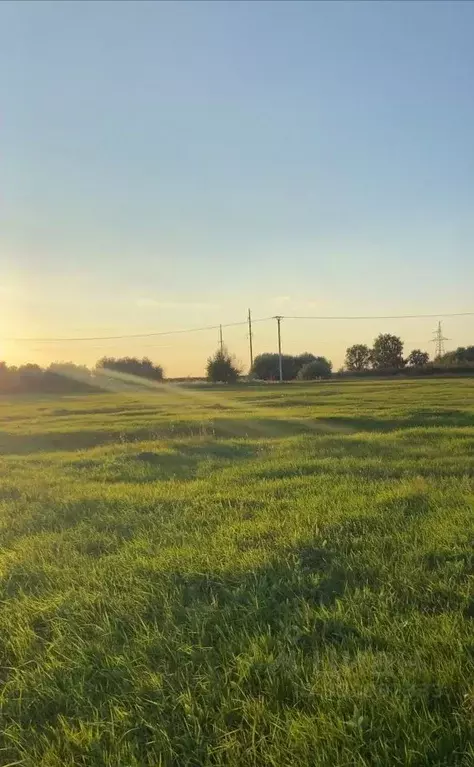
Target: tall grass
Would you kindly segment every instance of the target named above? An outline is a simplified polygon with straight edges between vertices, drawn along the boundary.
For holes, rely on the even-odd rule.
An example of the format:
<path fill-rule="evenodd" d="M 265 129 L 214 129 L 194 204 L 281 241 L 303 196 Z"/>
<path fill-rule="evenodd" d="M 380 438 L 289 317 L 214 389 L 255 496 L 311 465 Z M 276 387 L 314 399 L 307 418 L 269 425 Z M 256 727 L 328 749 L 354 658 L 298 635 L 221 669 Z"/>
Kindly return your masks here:
<path fill-rule="evenodd" d="M 447 381 L 356 381 L 326 384 L 184 391 L 171 387 L 146 394 L 0 400 L 0 530 L 2 545 L 0 552 L 0 766 L 83 767 L 313 766 L 472 765 L 474 698 L 473 592 L 474 492 L 474 381 Z"/>

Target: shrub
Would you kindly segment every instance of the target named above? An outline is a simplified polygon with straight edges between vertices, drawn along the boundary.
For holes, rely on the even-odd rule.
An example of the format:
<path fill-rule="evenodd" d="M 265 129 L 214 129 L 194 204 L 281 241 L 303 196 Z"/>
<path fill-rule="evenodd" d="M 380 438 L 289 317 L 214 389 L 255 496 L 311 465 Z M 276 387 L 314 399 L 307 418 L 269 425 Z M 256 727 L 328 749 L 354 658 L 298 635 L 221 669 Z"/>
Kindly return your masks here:
<path fill-rule="evenodd" d="M 274 380 L 278 381 L 280 376 L 279 359 L 278 353 L 263 353 L 256 357 L 250 372 L 253 377 L 263 380 Z M 282 374 L 283 380 L 287 381 L 296 379 L 303 366 L 318 359 L 311 353 L 306 352 L 300 355 L 282 355 Z"/>
<path fill-rule="evenodd" d="M 403 343 L 399 337 L 389 334 L 380 334 L 375 340 L 371 355 L 372 366 L 376 369 L 381 370 L 393 368 L 394 369 L 400 369 L 405 366 L 405 362 L 403 358 Z"/>
<path fill-rule="evenodd" d="M 207 379 L 212 382 L 233 383 L 237 380 L 241 372 L 233 357 L 228 352 L 225 348 L 216 351 L 214 355 L 208 358 L 206 368 Z"/>
<path fill-rule="evenodd" d="M 332 363 L 323 357 L 317 357 L 312 361 L 305 364 L 298 372 L 298 379 L 303 380 L 314 380 L 322 378 L 330 378 L 332 370 Z"/>
<path fill-rule="evenodd" d="M 100 370 L 110 370 L 157 381 L 162 381 L 164 376 L 162 367 L 158 365 L 154 365 L 150 359 L 146 357 L 139 359 L 134 357 L 112 358 L 104 357 L 97 362 L 96 368 Z"/>
<path fill-rule="evenodd" d="M 58 363 L 52 365 L 46 370 L 35 364 L 30 363 L 17 367 L 8 367 L 4 362 L 0 362 L 0 393 L 5 394 L 28 393 L 84 393 L 97 390 L 89 370 L 83 367 L 75 366 L 70 363 L 63 366 Z M 81 371 L 80 375 L 73 375 L 71 371 Z"/>
<path fill-rule="evenodd" d="M 345 363 L 347 370 L 354 371 L 362 371 L 370 368 L 372 360 L 372 353 L 368 346 L 364 344 L 355 344 L 352 346 L 347 348 L 346 352 Z"/>
<path fill-rule="evenodd" d="M 259 355 L 255 358 L 250 373 L 256 378 L 263 380 L 278 380 L 279 376 L 279 355 L 275 353 L 264 353 Z"/>
<path fill-rule="evenodd" d="M 426 352 L 418 349 L 414 349 L 409 354 L 406 362 L 410 366 L 418 367 L 422 367 L 428 364 L 429 360 L 429 354 Z"/>

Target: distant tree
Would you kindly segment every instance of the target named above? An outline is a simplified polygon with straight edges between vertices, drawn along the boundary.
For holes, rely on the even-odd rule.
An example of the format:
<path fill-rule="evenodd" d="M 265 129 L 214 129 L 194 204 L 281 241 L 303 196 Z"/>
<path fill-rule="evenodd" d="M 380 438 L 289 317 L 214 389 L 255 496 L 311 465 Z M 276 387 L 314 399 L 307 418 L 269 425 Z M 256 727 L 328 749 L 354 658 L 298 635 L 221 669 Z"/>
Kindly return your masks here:
<path fill-rule="evenodd" d="M 444 366 L 455 366 L 459 361 L 456 354 L 456 351 L 449 351 L 444 354 L 440 357 L 441 356 L 435 356 L 435 362 L 440 364 Z"/>
<path fill-rule="evenodd" d="M 332 363 L 323 357 L 316 357 L 316 358 L 302 366 L 298 373 L 298 379 L 303 380 L 313 380 L 321 378 L 328 378 L 331 376 L 332 368 Z"/>
<path fill-rule="evenodd" d="M 0 361 L 0 392 L 5 393 L 10 391 L 13 377 L 11 370 L 4 361 Z"/>
<path fill-rule="evenodd" d="M 300 368 L 307 364 L 321 358 L 315 356 L 314 354 L 307 352 L 303 353 L 298 355 L 294 357 L 296 363 Z"/>
<path fill-rule="evenodd" d="M 316 359 L 315 355 L 305 352 L 299 355 L 282 355 L 283 380 L 293 380 L 297 378 L 299 372 L 303 366 Z"/>
<path fill-rule="evenodd" d="M 140 359 L 133 357 L 114 358 L 112 357 L 104 357 L 97 362 L 96 368 L 100 370 L 109 370 L 123 373 L 134 376 L 141 377 L 157 381 L 163 381 L 163 368 L 158 365 L 154 365 L 150 359 L 146 357 Z"/>
<path fill-rule="evenodd" d="M 455 350 L 454 354 L 454 358 L 456 362 L 461 363 L 470 362 L 474 362 L 474 346 L 470 346 L 466 347 L 459 347 Z"/>
<path fill-rule="evenodd" d="M 17 373 L 23 376 L 40 376 L 43 372 L 41 367 L 39 365 L 32 363 L 29 363 L 22 365 L 17 369 Z"/>
<path fill-rule="evenodd" d="M 364 344 L 356 344 L 346 349 L 345 365 L 347 370 L 352 371 L 362 371 L 367 369 L 370 367 L 372 360 L 372 353 L 368 346 Z"/>
<path fill-rule="evenodd" d="M 51 363 L 47 369 L 47 371 L 60 374 L 66 375 L 69 373 L 79 375 L 86 377 L 91 377 L 91 371 L 84 365 L 79 365 L 75 363 L 68 361 L 70 362 L 55 362 Z"/>
<path fill-rule="evenodd" d="M 54 363 L 46 370 L 33 363 L 28 363 L 18 366 L 7 366 L 5 362 L 0 362 L 0 393 L 87 393 L 97 390 L 90 372 L 86 368 L 68 363 L 64 366 Z M 69 374 L 64 368 L 70 371 L 73 369 L 81 372 L 75 376 Z"/>
<path fill-rule="evenodd" d="M 70 391 L 83 392 L 89 392 L 98 388 L 96 380 L 93 378 L 92 373 L 86 366 L 80 365 L 70 362 L 54 362 L 45 370 L 43 376 L 44 388 L 49 391 L 66 392 Z"/>
<path fill-rule="evenodd" d="M 250 373 L 254 377 L 263 380 L 277 380 L 279 377 L 279 355 L 275 353 L 263 353 L 255 357 Z"/>
<path fill-rule="evenodd" d="M 399 337 L 389 334 L 381 334 L 375 339 L 372 354 L 372 364 L 375 369 L 383 370 L 384 369 L 399 369 L 404 367 L 405 363 L 403 356 L 403 343 Z"/>
<path fill-rule="evenodd" d="M 208 358 L 206 366 L 206 372 L 208 380 L 212 382 L 234 383 L 238 378 L 241 372 L 234 359 L 225 348 L 218 349 L 213 356 Z"/>
<path fill-rule="evenodd" d="M 276 353 L 263 353 L 256 357 L 250 372 L 253 377 L 263 380 L 279 380 L 280 373 L 279 362 L 279 355 Z M 297 355 L 282 354 L 282 372 L 283 380 L 287 381 L 296 379 L 303 366 L 319 358 L 309 352 L 304 352 L 303 354 Z"/>
<path fill-rule="evenodd" d="M 39 365 L 32 363 L 28 363 L 18 367 L 15 377 L 15 388 L 21 391 L 31 392 L 43 390 L 43 370 Z"/>
<path fill-rule="evenodd" d="M 468 346 L 466 347 L 459 347 L 455 350 L 449 351 L 441 356 L 436 358 L 435 362 L 439 363 L 444 366 L 449 366 L 470 365 L 474 363 L 474 346 Z"/>
<path fill-rule="evenodd" d="M 422 367 L 426 365 L 429 361 L 429 355 L 427 352 L 417 349 L 411 351 L 407 358 L 407 365 L 417 367 Z"/>

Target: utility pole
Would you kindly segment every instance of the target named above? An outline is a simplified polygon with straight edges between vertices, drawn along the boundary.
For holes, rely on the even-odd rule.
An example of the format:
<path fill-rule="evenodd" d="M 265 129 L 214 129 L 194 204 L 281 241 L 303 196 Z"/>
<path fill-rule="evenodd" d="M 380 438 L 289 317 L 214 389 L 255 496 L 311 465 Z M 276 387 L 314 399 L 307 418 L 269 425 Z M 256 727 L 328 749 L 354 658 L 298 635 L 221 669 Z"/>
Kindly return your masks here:
<path fill-rule="evenodd" d="M 224 349 L 223 342 L 222 326 L 220 323 L 219 328 L 219 342 L 221 355 L 223 352 L 223 347 Z"/>
<path fill-rule="evenodd" d="M 435 359 L 439 359 L 443 356 L 445 352 L 444 341 L 449 339 L 443 336 L 441 320 L 440 322 L 439 320 L 437 329 L 434 334 L 433 342 L 435 343 Z"/>
<path fill-rule="evenodd" d="M 250 366 L 250 370 L 253 366 L 253 349 L 252 328 L 251 311 L 249 307 L 248 311 L 248 315 L 249 345 Z"/>
<path fill-rule="evenodd" d="M 281 322 L 282 316 L 276 316 L 275 318 L 277 322 L 278 343 L 279 365 L 279 376 L 280 384 L 283 380 L 282 356 L 281 345 Z"/>

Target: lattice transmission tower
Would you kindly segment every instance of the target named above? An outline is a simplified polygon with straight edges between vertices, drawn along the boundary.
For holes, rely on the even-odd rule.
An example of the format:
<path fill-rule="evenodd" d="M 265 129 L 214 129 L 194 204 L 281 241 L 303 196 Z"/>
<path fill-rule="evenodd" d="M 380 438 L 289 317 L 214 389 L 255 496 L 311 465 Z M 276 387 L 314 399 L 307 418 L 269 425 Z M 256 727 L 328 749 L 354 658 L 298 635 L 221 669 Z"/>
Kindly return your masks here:
<path fill-rule="evenodd" d="M 447 337 L 443 336 L 442 327 L 441 321 L 439 321 L 438 326 L 434 334 L 433 342 L 435 343 L 435 359 L 439 359 L 445 354 L 445 350 L 444 341 L 449 340 Z"/>

